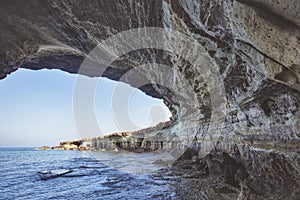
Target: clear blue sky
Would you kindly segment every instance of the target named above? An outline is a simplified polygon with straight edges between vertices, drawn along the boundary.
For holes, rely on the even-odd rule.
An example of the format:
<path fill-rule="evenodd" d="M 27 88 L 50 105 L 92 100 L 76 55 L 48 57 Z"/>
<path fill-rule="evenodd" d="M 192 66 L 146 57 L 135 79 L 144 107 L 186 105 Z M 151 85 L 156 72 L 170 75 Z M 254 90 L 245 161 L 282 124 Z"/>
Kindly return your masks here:
<path fill-rule="evenodd" d="M 37 146 L 48 145 L 52 146 L 57 145 L 59 141 L 77 139 L 81 137 L 77 132 L 76 125 L 74 121 L 74 115 L 72 107 L 74 82 L 78 75 L 71 74 L 57 70 L 42 70 L 36 71 L 20 69 L 0 81 L 0 90 L 1 94 L 0 103 L 0 108 L 1 112 L 0 117 L 0 146 Z M 95 94 L 95 111 L 98 123 L 104 133 L 110 133 L 118 131 L 129 131 L 138 127 L 143 128 L 154 125 L 161 121 L 167 121 L 171 115 L 169 111 L 162 101 L 148 96 L 139 90 L 133 88 L 126 84 L 101 78 Z M 135 126 L 120 127 L 118 120 L 113 115 L 118 115 L 122 113 L 112 112 L 112 98 L 115 98 L 113 92 L 116 87 L 124 93 L 124 98 L 118 94 L 118 99 L 114 99 L 117 104 L 128 107 L 128 116 Z M 98 136 L 100 133 L 88 133 L 89 136 Z M 131 94 L 129 100 L 127 94 Z"/>

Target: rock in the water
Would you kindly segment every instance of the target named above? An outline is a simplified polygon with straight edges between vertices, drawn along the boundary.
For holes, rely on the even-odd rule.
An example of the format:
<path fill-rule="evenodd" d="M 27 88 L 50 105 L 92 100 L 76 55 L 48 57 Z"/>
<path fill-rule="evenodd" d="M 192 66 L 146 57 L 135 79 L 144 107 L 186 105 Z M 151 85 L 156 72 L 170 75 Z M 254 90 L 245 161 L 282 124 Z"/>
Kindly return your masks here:
<path fill-rule="evenodd" d="M 59 177 L 72 172 L 72 170 L 68 169 L 57 169 L 53 170 L 49 170 L 38 172 L 39 177 L 43 180 L 46 180 Z"/>
<path fill-rule="evenodd" d="M 48 146 L 41 146 L 43 147 L 39 147 L 38 150 L 49 150 L 51 148 Z"/>

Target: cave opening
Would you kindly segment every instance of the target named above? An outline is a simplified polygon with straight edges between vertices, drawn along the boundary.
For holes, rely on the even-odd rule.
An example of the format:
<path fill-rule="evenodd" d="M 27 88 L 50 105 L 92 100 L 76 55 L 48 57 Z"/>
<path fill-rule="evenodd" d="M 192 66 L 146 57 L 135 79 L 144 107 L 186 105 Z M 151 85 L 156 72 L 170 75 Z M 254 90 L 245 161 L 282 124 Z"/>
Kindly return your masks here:
<path fill-rule="evenodd" d="M 58 70 L 38 70 L 20 69 L 0 81 L 0 90 L 2 95 L 0 105 L 2 114 L 0 120 L 2 125 L 0 131 L 2 140 L 0 146 L 28 146 L 57 145 L 59 141 L 73 140 L 90 137 L 95 137 L 116 132 L 133 131 L 154 126 L 161 122 L 169 121 L 172 115 L 168 108 L 161 99 L 153 98 L 136 88 L 131 87 L 130 85 L 105 78 L 99 78 L 94 97 L 94 110 L 101 132 L 96 132 L 89 127 L 89 121 L 85 122 L 85 133 L 83 134 L 78 132 L 74 118 L 74 107 L 72 107 L 74 87 L 74 82 L 77 77 L 82 75 L 72 74 Z M 96 78 L 82 77 L 94 82 Z M 126 108 L 127 112 L 124 115 L 124 109 L 118 108 Z"/>

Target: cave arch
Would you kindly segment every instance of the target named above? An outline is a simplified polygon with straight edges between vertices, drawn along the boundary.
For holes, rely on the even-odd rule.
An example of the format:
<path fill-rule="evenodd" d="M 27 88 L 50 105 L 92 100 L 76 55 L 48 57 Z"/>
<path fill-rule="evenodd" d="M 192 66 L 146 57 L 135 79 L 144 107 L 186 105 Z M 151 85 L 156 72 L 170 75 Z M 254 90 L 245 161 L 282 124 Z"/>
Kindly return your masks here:
<path fill-rule="evenodd" d="M 225 119 L 226 107 L 226 100 L 223 82 L 218 72 L 218 68 L 214 60 L 212 60 L 205 48 L 194 39 L 180 32 L 164 28 L 158 28 L 146 27 L 144 28 L 133 29 L 116 34 L 100 43 L 97 47 L 88 54 L 82 63 L 78 71 L 79 74 L 90 76 L 97 74 L 98 77 L 102 76 L 108 67 L 113 67 L 119 70 L 125 70 L 119 80 L 128 83 L 137 88 L 144 84 L 144 79 L 139 79 L 132 75 L 137 73 L 142 74 L 149 79 L 152 86 L 156 84 L 165 85 L 165 81 L 170 75 L 173 76 L 178 72 L 175 65 L 172 71 L 160 66 L 155 68 L 156 64 L 148 65 L 144 65 L 137 67 L 123 69 L 119 66 L 110 65 L 121 56 L 133 51 L 146 48 L 166 50 L 174 55 L 179 55 L 190 62 L 194 68 L 202 72 L 200 75 L 202 79 L 206 79 L 210 93 L 212 113 L 211 116 L 211 124 L 208 129 L 207 137 L 211 140 L 218 139 L 220 133 L 216 127 L 221 127 Z M 84 80 L 79 78 L 76 82 L 74 88 L 74 92 L 73 105 L 75 117 L 79 133 L 81 132 L 80 123 L 85 120 L 94 121 L 95 129 L 99 129 L 93 111 L 93 94 L 97 83 L 90 85 L 85 85 Z M 186 127 L 197 127 L 199 122 L 195 123 L 189 121 L 181 118 L 184 115 L 180 112 L 178 117 L 181 121 L 176 128 L 176 132 L 180 136 L 182 140 L 186 131 Z M 193 95 L 193 90 L 191 94 L 184 90 L 184 81 L 177 81 L 176 84 L 172 84 L 176 87 L 177 97 L 186 93 L 193 103 L 197 102 Z M 88 119 L 80 119 L 80 115 L 76 115 L 76 109 L 81 110 L 84 106 L 88 115 Z M 159 88 L 155 88 L 155 92 L 161 95 L 165 101 L 172 105 L 177 104 L 172 101 L 172 97 L 166 98 L 159 90 Z M 178 98 L 181 111 L 185 111 L 186 98 Z M 134 69 L 135 73 L 129 73 Z M 84 90 L 85 96 L 81 96 Z"/>
<path fill-rule="evenodd" d="M 37 56 L 30 59 L 26 59 L 20 67 L 32 69 L 53 68 L 58 68 L 64 71 L 80 74 L 91 77 L 99 77 L 104 76 L 110 79 L 118 80 L 122 77 L 122 81 L 129 84 L 134 87 L 140 86 L 137 79 L 129 77 L 128 72 L 134 70 L 148 78 L 150 84 L 143 85 L 142 90 L 150 96 L 162 98 L 173 114 L 175 119 L 179 119 L 175 125 L 173 131 L 177 133 L 185 143 L 184 136 L 192 132 L 197 133 L 198 126 L 201 122 L 199 120 L 193 121 L 183 119 L 183 112 L 187 113 L 187 110 L 191 110 L 191 115 L 197 115 L 200 109 L 198 105 L 199 101 L 197 96 L 199 92 L 199 88 L 193 88 L 191 95 L 185 91 L 182 83 L 176 79 L 177 74 L 181 74 L 178 68 L 178 56 L 187 61 L 191 64 L 193 70 L 198 72 L 199 76 L 194 78 L 197 80 L 206 80 L 206 84 L 205 88 L 210 94 L 210 104 L 207 110 L 211 110 L 210 126 L 204 139 L 212 141 L 219 138 L 221 128 L 225 120 L 226 106 L 226 99 L 223 81 L 219 74 L 217 65 L 202 45 L 198 43 L 196 39 L 181 32 L 166 28 L 148 27 L 144 27 L 121 32 L 108 38 L 102 42 L 88 54 L 78 51 L 73 51 L 70 49 L 63 51 L 54 48 L 42 48 Z M 161 72 L 159 68 L 155 70 L 149 66 L 148 69 L 137 66 L 129 62 L 124 67 L 115 61 L 122 56 L 126 56 L 129 52 L 137 51 L 135 56 L 139 56 L 138 50 L 142 49 L 157 49 L 169 52 L 169 59 L 173 67 L 165 73 Z M 80 84 L 81 80 L 80 77 L 75 85 L 74 94 L 74 102 L 75 118 L 76 124 L 85 120 L 93 121 L 95 128 L 99 130 L 93 109 L 93 101 L 86 99 L 91 99 L 95 90 L 96 83 L 91 85 Z M 168 95 L 172 93 L 163 94 L 161 88 L 155 86 L 165 84 L 159 84 L 165 80 L 173 81 L 177 94 Z M 78 106 L 85 109 L 89 117 L 85 119 L 76 118 L 76 108 Z M 183 105 L 188 103 L 181 99 L 178 103 L 172 100 L 176 96 L 181 96 L 185 94 L 190 103 L 191 109 L 186 109 Z M 155 77 L 159 77 L 158 81 L 153 81 Z M 82 106 L 77 102 L 85 102 Z M 82 131 L 79 125 L 78 132 Z M 187 127 L 194 129 L 190 131 Z M 133 61 L 129 57 L 128 61 Z M 148 73 L 151 69 L 153 73 Z M 81 90 L 85 93 L 77 92 Z M 192 135 L 188 142 L 193 138 Z"/>

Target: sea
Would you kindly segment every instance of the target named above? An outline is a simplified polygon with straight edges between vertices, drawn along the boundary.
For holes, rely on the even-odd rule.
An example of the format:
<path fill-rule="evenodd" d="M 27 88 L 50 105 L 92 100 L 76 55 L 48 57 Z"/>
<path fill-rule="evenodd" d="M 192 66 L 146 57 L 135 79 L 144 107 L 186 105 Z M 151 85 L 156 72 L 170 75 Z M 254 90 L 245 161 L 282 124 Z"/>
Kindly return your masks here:
<path fill-rule="evenodd" d="M 172 159 L 168 154 L 154 152 L 148 153 L 114 152 L 70 151 L 50 150 L 40 151 L 35 148 L 7 147 L 0 147 L 0 199 L 10 200 L 11 199 L 77 199 L 143 199 L 178 199 L 177 195 L 173 186 L 177 179 L 174 175 L 171 175 L 169 166 Z"/>

